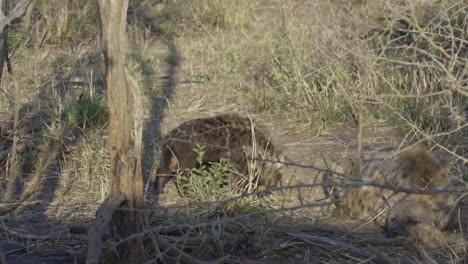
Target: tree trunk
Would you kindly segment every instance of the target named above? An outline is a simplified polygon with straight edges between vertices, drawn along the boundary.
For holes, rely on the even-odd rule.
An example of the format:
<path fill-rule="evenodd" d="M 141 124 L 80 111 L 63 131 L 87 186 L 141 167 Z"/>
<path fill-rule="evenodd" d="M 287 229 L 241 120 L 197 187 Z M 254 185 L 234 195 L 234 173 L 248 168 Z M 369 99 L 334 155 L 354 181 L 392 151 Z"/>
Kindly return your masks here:
<path fill-rule="evenodd" d="M 126 39 L 125 35 L 128 0 L 99 0 L 104 46 L 104 52 L 106 63 L 106 82 L 110 117 L 109 130 L 110 166 L 109 180 L 112 193 L 121 192 L 126 195 L 127 201 L 123 204 L 129 209 L 140 209 L 143 204 L 143 184 L 141 170 L 141 146 L 142 142 L 141 105 L 137 83 L 131 77 L 124 67 Z M 140 212 L 129 210 L 117 211 L 114 215 L 110 228 L 115 240 L 140 232 L 142 225 Z M 142 263 L 141 238 L 120 245 L 117 249 L 118 257 L 110 249 L 104 259 L 107 263 Z"/>

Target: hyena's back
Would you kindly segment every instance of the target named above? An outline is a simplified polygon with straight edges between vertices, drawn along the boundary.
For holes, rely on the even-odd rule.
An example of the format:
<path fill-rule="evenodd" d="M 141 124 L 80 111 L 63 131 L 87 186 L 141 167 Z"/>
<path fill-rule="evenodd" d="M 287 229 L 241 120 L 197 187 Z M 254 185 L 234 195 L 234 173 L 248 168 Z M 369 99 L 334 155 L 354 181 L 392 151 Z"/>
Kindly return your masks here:
<path fill-rule="evenodd" d="M 173 176 L 173 171 L 179 169 L 189 169 L 197 167 L 198 163 L 196 159 L 197 155 L 193 150 L 197 144 L 207 146 L 204 150 L 205 154 L 203 158 L 203 163 L 217 162 L 222 158 L 228 160 L 235 170 L 243 176 L 247 173 L 247 158 L 254 158 L 283 161 L 283 155 L 280 151 L 276 150 L 265 128 L 257 124 L 253 123 L 251 119 L 234 114 L 226 114 L 213 117 L 194 119 L 183 123 L 168 133 L 161 143 L 161 161 L 157 177 L 157 190 L 159 194 L 163 193 L 163 189 L 168 177 Z M 262 162 L 262 172 L 261 172 L 258 179 L 258 186 L 275 186 L 281 178 L 281 163 L 274 164 L 267 162 Z M 236 174 L 231 173 L 229 177 L 229 184 L 234 184 L 240 179 L 236 179 Z"/>

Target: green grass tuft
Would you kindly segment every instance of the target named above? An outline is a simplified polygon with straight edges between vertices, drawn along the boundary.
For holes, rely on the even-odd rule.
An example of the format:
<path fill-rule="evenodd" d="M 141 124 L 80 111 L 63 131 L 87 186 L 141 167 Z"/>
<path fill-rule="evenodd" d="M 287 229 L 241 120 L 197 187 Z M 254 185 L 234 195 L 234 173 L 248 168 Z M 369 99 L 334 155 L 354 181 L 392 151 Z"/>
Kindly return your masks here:
<path fill-rule="evenodd" d="M 91 128 L 96 128 L 101 127 L 107 124 L 109 116 L 107 105 L 106 97 L 102 95 L 89 95 L 88 93 L 80 94 L 79 100 L 75 104 L 71 105 L 67 113 L 67 120 L 73 125 L 81 127 L 82 129 Z"/>

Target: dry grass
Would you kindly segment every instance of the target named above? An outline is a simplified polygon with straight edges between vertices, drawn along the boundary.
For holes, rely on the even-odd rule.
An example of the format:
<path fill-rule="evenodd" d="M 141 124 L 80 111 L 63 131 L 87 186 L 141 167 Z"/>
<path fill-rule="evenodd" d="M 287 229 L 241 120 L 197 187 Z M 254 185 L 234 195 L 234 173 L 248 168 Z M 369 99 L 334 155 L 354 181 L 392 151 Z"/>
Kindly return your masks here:
<path fill-rule="evenodd" d="M 301 156 L 305 149 L 339 136 L 330 132 L 331 125 L 339 122 L 358 124 L 362 134 L 353 140 L 335 143 L 333 154 L 323 146 L 316 147 L 318 154 L 331 158 L 344 156 L 358 144 L 371 147 L 375 138 L 366 138 L 367 133 L 384 123 L 397 127 L 404 134 L 399 143 L 406 145 L 422 142 L 430 146 L 450 169 L 458 187 L 466 187 L 468 172 L 466 166 L 467 126 L 467 4 L 462 0 L 438 1 L 296 1 L 199 0 L 153 1 L 143 0 L 130 3 L 128 33 L 129 43 L 127 66 L 142 87 L 146 120 L 144 170 L 150 171 L 159 138 L 182 121 L 197 117 L 227 112 L 249 113 L 274 128 L 274 136 L 307 135 L 306 139 L 294 145 L 286 144 Z M 95 1 L 51 1 L 37 1 L 33 23 L 27 32 L 14 30 L 10 32 L 13 68 L 21 84 L 20 141 L 19 155 L 25 178 L 39 167 L 44 144 L 56 142 L 57 159 L 47 168 L 49 172 L 43 193 L 11 215 L 2 217 L 3 225 L 32 233 L 45 227 L 36 224 L 39 218 L 46 226 L 75 222 L 85 223 L 93 217 L 98 201 L 107 195 L 106 177 L 108 162 L 105 135 L 105 111 L 98 108 L 99 121 L 92 126 L 71 110 L 79 104 L 79 113 L 89 113 L 93 104 L 80 104 L 80 96 L 105 98 L 102 83 L 103 59 L 100 54 L 99 19 Z M 150 260 L 160 248 L 170 264 L 183 254 L 215 263 L 214 259 L 222 258 L 229 263 L 267 263 L 365 262 L 372 258 L 388 263 L 387 257 L 432 263 L 459 263 L 467 252 L 460 243 L 466 235 L 460 231 L 444 233 L 447 237 L 439 248 L 425 248 L 403 241 L 388 241 L 374 228 L 354 229 L 362 223 L 338 221 L 322 217 L 328 212 L 307 198 L 315 190 L 298 188 L 289 202 L 282 194 L 261 198 L 245 197 L 232 201 L 177 208 L 149 208 L 153 215 L 146 224 L 147 252 Z M 0 88 L 0 163 L 5 164 L 11 147 L 14 85 L 4 78 Z M 42 241 L 51 241 L 42 237 L 27 239 L 39 251 Z M 309 168 L 295 184 L 310 178 L 317 172 Z M 466 224 L 466 208 L 462 207 L 460 225 Z M 18 244 L 23 244 L 21 236 L 13 236 Z M 60 248 L 53 242 L 43 248 Z M 325 238 L 344 243 L 332 245 Z M 71 244 L 82 245 L 82 241 L 72 239 Z M 184 262 L 197 262 L 185 255 Z"/>

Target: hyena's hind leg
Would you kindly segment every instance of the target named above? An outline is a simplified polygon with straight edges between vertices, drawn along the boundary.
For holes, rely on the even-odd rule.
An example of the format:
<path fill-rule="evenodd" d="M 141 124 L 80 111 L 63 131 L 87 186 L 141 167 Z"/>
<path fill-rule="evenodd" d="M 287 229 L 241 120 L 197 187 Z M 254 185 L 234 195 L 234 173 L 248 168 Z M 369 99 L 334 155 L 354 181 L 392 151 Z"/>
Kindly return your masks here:
<path fill-rule="evenodd" d="M 169 169 L 165 168 L 158 168 L 157 170 L 155 184 L 155 189 L 157 190 L 157 194 L 160 195 L 160 194 L 164 194 L 164 188 L 167 183 L 172 179 L 174 178 L 173 172 Z"/>

